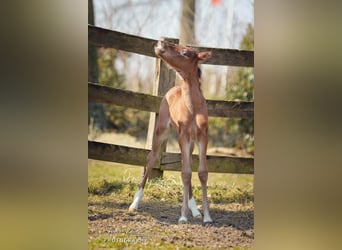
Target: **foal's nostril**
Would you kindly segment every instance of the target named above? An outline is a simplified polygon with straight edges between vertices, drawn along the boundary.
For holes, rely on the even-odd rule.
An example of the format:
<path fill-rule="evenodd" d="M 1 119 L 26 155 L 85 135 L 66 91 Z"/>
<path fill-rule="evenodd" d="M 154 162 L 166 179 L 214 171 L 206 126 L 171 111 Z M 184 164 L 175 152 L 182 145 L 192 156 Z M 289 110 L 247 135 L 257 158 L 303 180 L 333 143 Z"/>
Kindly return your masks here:
<path fill-rule="evenodd" d="M 158 47 L 163 47 L 165 45 L 164 41 L 159 40 L 157 44 Z"/>
<path fill-rule="evenodd" d="M 155 47 L 154 48 L 155 53 L 158 55 L 160 55 L 164 53 L 165 51 L 162 41 L 158 41 Z"/>

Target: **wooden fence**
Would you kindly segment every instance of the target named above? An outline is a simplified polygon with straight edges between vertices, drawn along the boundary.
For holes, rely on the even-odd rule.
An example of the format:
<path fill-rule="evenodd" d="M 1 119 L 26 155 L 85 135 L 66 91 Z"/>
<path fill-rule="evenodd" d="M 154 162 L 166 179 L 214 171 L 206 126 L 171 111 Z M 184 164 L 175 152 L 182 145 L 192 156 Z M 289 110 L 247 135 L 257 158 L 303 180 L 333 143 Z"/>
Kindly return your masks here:
<path fill-rule="evenodd" d="M 159 106 L 163 96 L 175 83 L 175 72 L 167 67 L 164 62 L 157 58 L 156 63 L 155 78 L 153 95 L 138 93 L 126 90 L 113 88 L 89 82 L 88 85 L 88 102 L 95 102 L 104 103 L 127 107 L 151 112 L 147 140 L 146 149 L 136 148 L 92 141 L 88 141 L 88 158 L 92 159 L 136 165 L 142 166 L 146 165 L 147 155 L 150 151 L 156 123 L 158 116 Z M 90 44 L 102 47 L 108 47 L 152 57 L 156 57 L 154 53 L 154 47 L 157 41 L 150 39 L 88 25 L 88 39 Z M 238 157 L 214 156 L 207 155 L 207 160 L 209 172 L 250 174 L 254 174 L 254 158 Z M 254 67 L 254 51 L 233 50 L 191 46 L 201 51 L 212 50 L 212 57 L 203 64 L 241 66 Z M 242 118 L 249 119 L 254 117 L 254 102 L 235 102 L 229 101 L 207 100 L 208 112 L 210 117 L 219 117 Z M 154 168 L 151 178 L 161 176 L 164 170 L 181 171 L 181 157 L 179 153 L 170 153 L 166 152 L 166 143 L 163 148 L 159 165 Z M 197 172 L 198 164 L 198 155 L 193 155 L 193 170 Z M 161 38 L 168 42 L 179 43 L 178 39 Z"/>

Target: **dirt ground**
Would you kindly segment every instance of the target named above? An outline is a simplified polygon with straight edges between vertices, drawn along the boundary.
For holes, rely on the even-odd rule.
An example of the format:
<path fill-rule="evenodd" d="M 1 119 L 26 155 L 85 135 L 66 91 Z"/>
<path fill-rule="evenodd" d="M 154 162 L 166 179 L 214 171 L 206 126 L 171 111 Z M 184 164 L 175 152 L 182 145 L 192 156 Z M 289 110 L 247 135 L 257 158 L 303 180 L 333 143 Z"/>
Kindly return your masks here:
<path fill-rule="evenodd" d="M 237 201 L 235 202 L 210 200 L 210 212 L 214 223 L 208 227 L 203 227 L 200 219 L 196 219 L 189 215 L 189 224 L 178 224 L 181 207 L 181 201 L 177 202 L 173 202 L 160 200 L 149 200 L 145 196 L 140 204 L 137 212 L 129 212 L 128 208 L 136 191 L 136 187 L 134 190 L 129 190 L 130 194 L 117 196 L 113 193 L 109 195 L 96 195 L 90 194 L 88 197 L 88 241 L 89 249 L 185 249 L 189 248 L 196 249 L 248 249 L 252 248 L 254 240 L 254 205 L 253 201 L 241 202 Z M 138 142 L 127 137 L 117 138 L 121 135 L 106 134 L 101 136 L 101 141 L 111 143 L 115 138 L 115 141 L 125 141 L 125 144 L 144 147 L 144 142 Z M 212 153 L 224 155 L 231 152 L 222 151 L 220 148 L 214 148 Z M 238 156 L 245 156 L 245 152 L 233 152 Z M 196 200 L 201 212 L 200 200 Z M 174 150 L 179 150 L 175 145 Z M 173 149 L 171 146 L 171 153 Z"/>
<path fill-rule="evenodd" d="M 142 201 L 139 208 L 138 212 L 128 212 L 129 203 L 113 201 L 102 203 L 104 202 L 89 201 L 88 209 L 103 212 L 89 213 L 88 220 L 88 238 L 89 242 L 100 237 L 103 243 L 103 247 L 110 246 L 114 249 L 131 249 L 148 248 L 152 246 L 161 249 L 180 249 L 184 248 L 217 249 L 248 249 L 252 247 L 254 239 L 254 222 L 253 203 L 247 204 L 210 204 L 211 213 L 214 223 L 208 227 L 203 227 L 200 219 L 192 218 L 190 214 L 189 224 L 178 224 L 181 204 L 173 204 L 160 201 L 147 202 Z M 100 249 L 95 247 L 89 249 Z M 105 243 L 113 243 L 109 245 Z"/>

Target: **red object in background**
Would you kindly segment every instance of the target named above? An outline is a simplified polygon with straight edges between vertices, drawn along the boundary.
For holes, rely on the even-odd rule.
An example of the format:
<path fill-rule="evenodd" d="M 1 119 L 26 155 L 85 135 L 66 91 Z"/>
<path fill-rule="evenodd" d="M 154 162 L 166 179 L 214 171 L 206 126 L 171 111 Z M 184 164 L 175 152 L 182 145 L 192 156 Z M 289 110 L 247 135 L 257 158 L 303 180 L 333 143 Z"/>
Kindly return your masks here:
<path fill-rule="evenodd" d="M 221 0 L 211 0 L 212 5 L 217 6 L 223 1 Z"/>

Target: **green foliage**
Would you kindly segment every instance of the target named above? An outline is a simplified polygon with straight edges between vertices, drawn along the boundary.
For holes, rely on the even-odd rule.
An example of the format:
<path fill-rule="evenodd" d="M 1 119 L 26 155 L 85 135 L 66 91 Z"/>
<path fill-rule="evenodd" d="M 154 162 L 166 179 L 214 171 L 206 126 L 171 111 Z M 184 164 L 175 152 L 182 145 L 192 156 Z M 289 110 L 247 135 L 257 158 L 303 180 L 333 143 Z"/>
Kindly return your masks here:
<path fill-rule="evenodd" d="M 213 118 L 209 118 L 209 125 L 210 129 L 209 130 L 210 144 L 217 146 L 226 147 L 234 147 L 240 149 L 247 149 L 247 151 L 252 152 L 254 151 L 254 129 L 253 120 L 233 118 L 229 119 Z"/>
<path fill-rule="evenodd" d="M 252 68 L 239 68 L 236 72 L 234 77 L 232 81 L 228 83 L 227 98 L 228 100 L 241 101 L 253 101 L 254 99 L 254 69 Z"/>
<path fill-rule="evenodd" d="M 123 87 L 123 76 L 118 73 L 115 68 L 115 61 L 116 55 L 117 53 L 115 49 L 114 49 L 103 48 L 98 50 L 98 56 L 99 78 L 99 83 L 110 87 L 119 88 Z"/>
<path fill-rule="evenodd" d="M 254 68 L 242 67 L 236 71 L 235 75 L 232 80 L 233 81 L 228 82 L 227 96 L 228 100 L 245 101 L 254 101 Z M 245 50 L 254 50 L 254 28 L 250 23 L 247 27 L 246 33 L 243 38 L 240 45 L 240 49 Z"/>
<path fill-rule="evenodd" d="M 240 49 L 247 50 L 254 50 L 254 28 L 252 24 L 248 24 L 246 33 L 242 39 L 240 46 Z"/>
<path fill-rule="evenodd" d="M 254 119 L 228 119 L 224 120 L 214 119 L 210 119 L 210 127 L 214 143 L 221 142 L 222 146 L 234 147 L 247 149 L 249 151 L 254 151 Z M 233 101 L 254 101 L 254 68 L 242 67 L 236 70 L 233 78 L 229 81 L 226 95 L 227 99 Z M 249 50 L 254 50 L 254 30 L 253 25 L 249 24 L 240 45 L 240 49 Z"/>
<path fill-rule="evenodd" d="M 148 124 L 149 118 L 149 113 L 137 110 L 130 109 L 123 107 L 113 105 L 105 104 L 104 109 L 105 116 L 109 125 L 108 129 L 114 129 L 118 132 L 127 133 L 134 136 L 138 137 L 138 136 L 142 137 L 146 135 L 146 129 Z M 99 80 L 99 83 L 103 85 L 115 88 L 124 88 L 124 76 L 118 73 L 115 67 L 115 60 L 117 56 L 116 50 L 107 48 L 105 49 L 100 49 L 98 52 Z"/>

